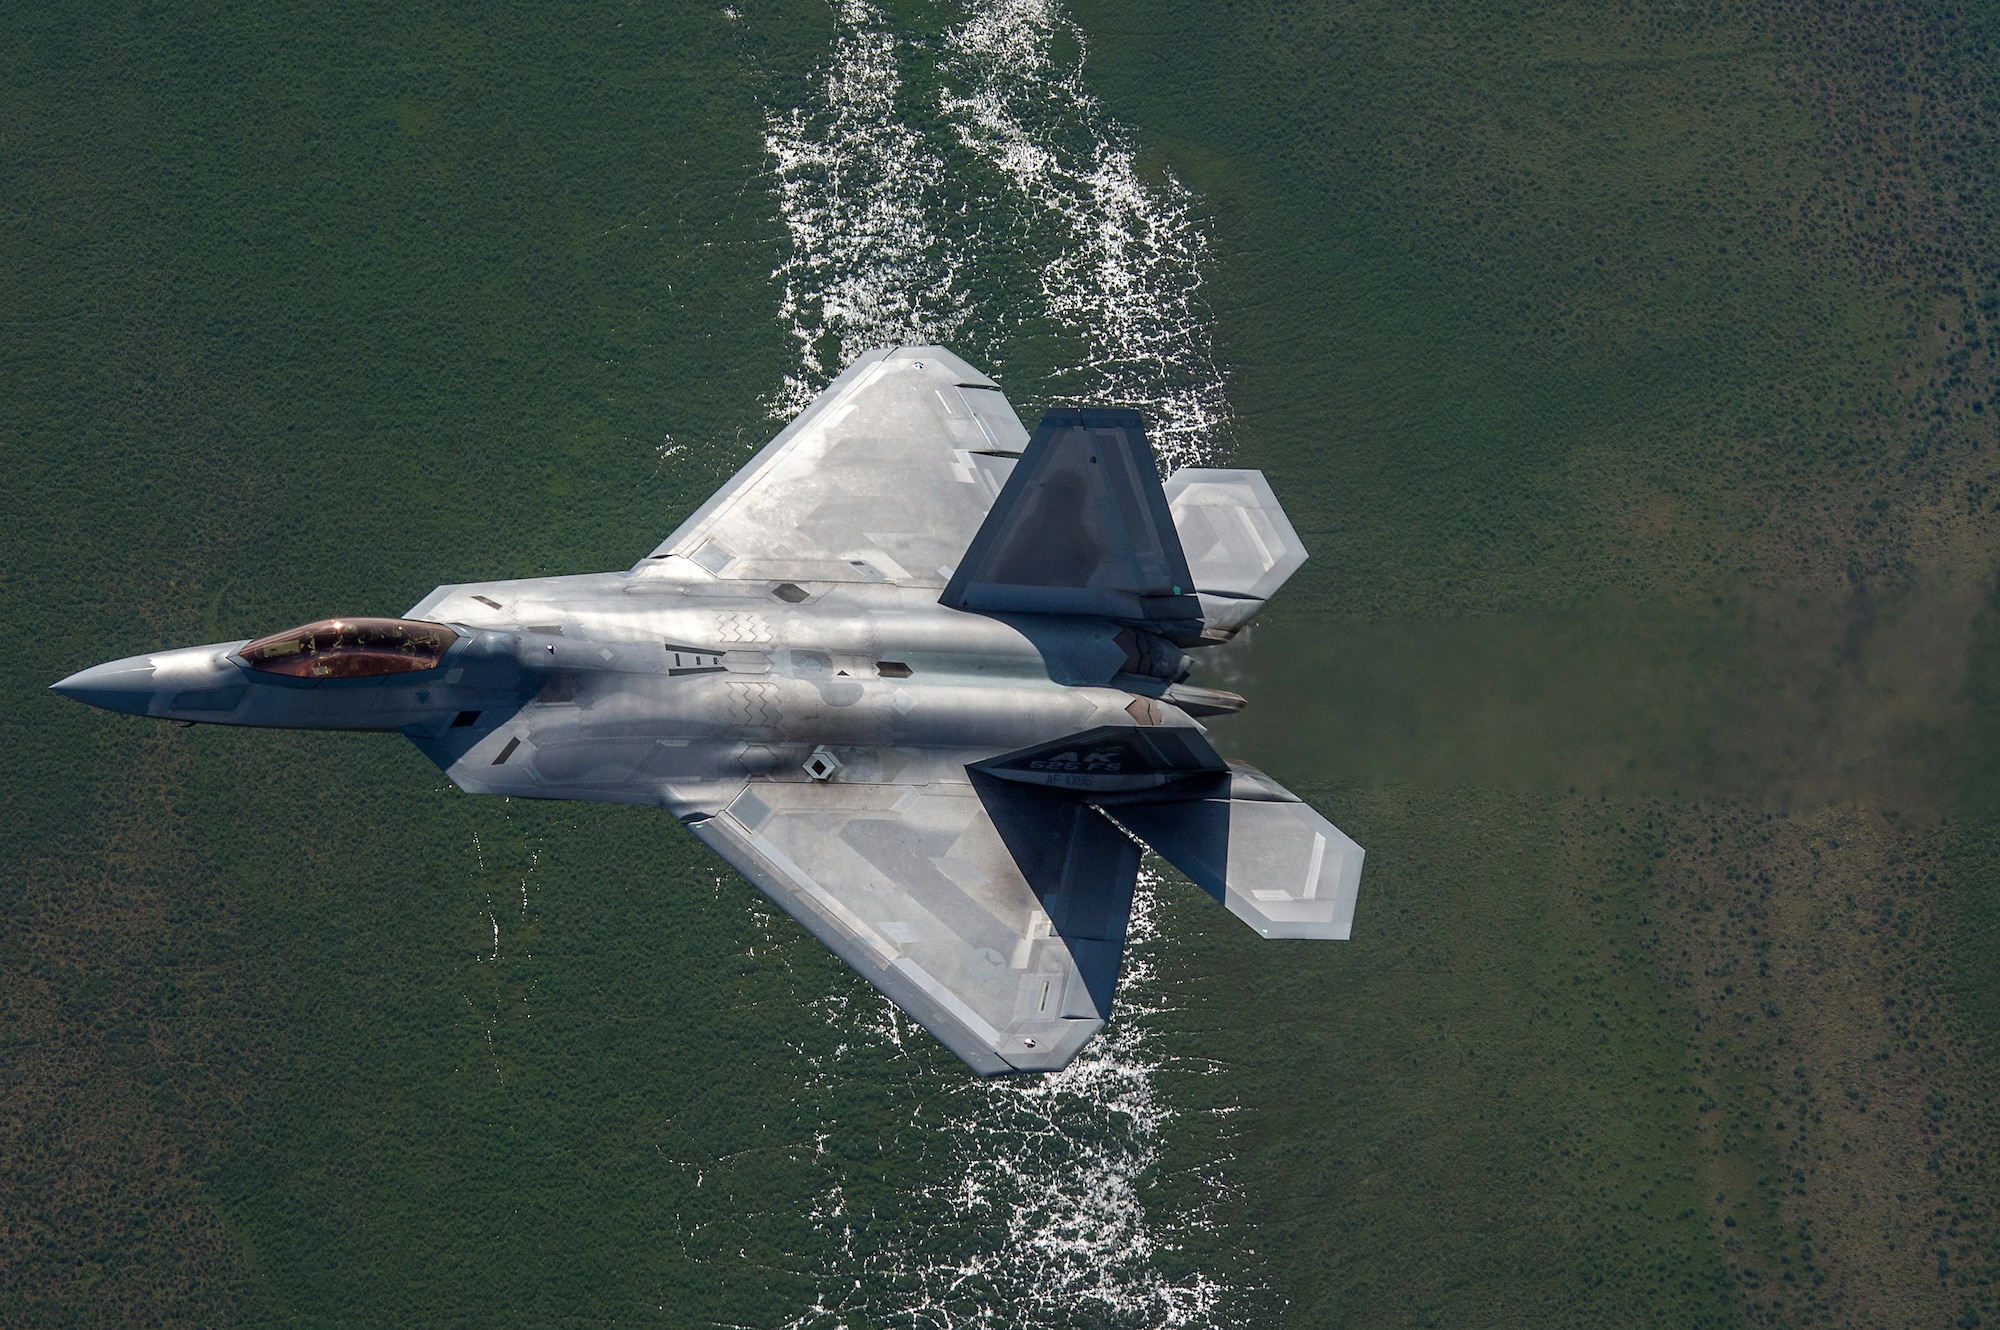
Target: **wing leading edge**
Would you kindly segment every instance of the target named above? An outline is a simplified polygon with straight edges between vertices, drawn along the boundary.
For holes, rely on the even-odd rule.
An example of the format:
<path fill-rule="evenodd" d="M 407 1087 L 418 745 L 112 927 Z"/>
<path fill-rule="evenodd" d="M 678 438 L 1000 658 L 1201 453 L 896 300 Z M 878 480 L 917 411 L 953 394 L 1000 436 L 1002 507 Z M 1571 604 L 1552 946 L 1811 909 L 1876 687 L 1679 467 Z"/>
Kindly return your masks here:
<path fill-rule="evenodd" d="M 689 823 L 691 831 L 981 1075 L 1061 1069 L 1110 1015 L 1140 853 L 1133 841 L 1093 808 L 1048 791 L 972 776 L 918 786 L 754 781 L 719 814 Z"/>

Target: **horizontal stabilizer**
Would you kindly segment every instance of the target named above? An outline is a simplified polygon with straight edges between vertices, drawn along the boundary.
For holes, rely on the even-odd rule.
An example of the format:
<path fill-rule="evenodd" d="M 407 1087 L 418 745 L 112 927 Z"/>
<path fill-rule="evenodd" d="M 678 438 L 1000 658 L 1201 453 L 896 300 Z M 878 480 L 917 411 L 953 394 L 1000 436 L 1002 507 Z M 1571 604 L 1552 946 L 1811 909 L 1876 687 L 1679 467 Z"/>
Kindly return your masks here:
<path fill-rule="evenodd" d="M 1259 471 L 1182 468 L 1163 487 L 1200 600 L 1207 638 L 1224 640 L 1241 628 L 1306 560 L 1307 554 L 1264 476 Z"/>
<path fill-rule="evenodd" d="M 1256 770 L 1233 763 L 1229 783 L 1203 798 L 1114 807 L 1106 811 L 1265 938 L 1347 939 L 1350 934 L 1364 855 L 1362 848 L 1309 806 Z"/>
<path fill-rule="evenodd" d="M 1085 615 L 1141 624 L 1172 637 L 1199 638 L 1201 610 L 1179 538 L 1138 413 L 1129 410 L 1064 408 L 1046 413 L 939 600 L 951 608 L 980 612 Z"/>

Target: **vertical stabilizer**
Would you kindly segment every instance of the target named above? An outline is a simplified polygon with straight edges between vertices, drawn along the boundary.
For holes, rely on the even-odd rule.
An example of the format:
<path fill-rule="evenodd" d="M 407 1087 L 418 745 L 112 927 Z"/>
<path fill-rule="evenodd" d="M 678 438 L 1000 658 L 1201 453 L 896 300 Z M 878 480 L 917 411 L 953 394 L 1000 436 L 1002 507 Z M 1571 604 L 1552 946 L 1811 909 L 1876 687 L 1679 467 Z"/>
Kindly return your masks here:
<path fill-rule="evenodd" d="M 1180 540 L 1137 412 L 1108 408 L 1064 408 L 1046 413 L 939 600 L 951 608 L 978 612 L 1084 615 L 1143 625 L 1168 636 L 1194 641 L 1200 633 L 1200 610 Z"/>

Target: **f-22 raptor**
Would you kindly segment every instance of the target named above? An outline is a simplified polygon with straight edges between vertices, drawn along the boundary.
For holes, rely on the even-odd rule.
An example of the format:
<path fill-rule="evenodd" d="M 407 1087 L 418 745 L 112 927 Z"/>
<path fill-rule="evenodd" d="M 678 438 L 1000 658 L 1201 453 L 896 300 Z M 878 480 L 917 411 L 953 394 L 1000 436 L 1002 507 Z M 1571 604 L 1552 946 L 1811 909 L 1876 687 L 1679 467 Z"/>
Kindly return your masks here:
<path fill-rule="evenodd" d="M 1143 842 L 1266 938 L 1348 938 L 1364 859 L 1362 847 L 1265 774 L 1217 755 L 1199 719 L 1241 709 L 1240 696 L 1188 685 L 1189 651 L 1232 638 L 1306 557 L 1261 472 L 1182 468 L 1163 485 L 1136 412 L 1085 407 L 1050 410 L 1030 438 L 996 383 L 941 347 L 899 347 L 863 355 L 664 542 L 627 572 L 440 586 L 400 618 L 332 618 L 253 640 L 157 652 L 88 668 L 53 686 L 58 693 L 110 710 L 195 723 L 401 732 L 467 793 L 660 805 L 980 1075 L 1064 1068 L 1111 1015 Z"/>

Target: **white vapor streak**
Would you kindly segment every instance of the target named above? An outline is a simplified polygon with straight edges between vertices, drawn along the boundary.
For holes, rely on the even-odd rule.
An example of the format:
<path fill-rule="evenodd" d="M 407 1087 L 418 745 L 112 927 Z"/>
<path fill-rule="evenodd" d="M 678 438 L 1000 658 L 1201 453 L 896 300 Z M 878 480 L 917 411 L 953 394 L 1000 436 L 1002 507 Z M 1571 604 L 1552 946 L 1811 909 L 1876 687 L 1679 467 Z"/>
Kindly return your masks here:
<path fill-rule="evenodd" d="M 1142 178 L 1129 140 L 1082 86 L 1082 35 L 1051 0 L 984 0 L 940 40 L 900 36 L 870 0 L 838 0 L 836 44 L 807 105 L 771 113 L 766 138 L 792 252 L 775 275 L 783 284 L 781 313 L 799 354 L 771 410 L 789 417 L 861 352 L 888 344 L 943 343 L 1000 377 L 1007 328 L 1032 320 L 1081 349 L 1081 363 L 1059 379 L 1068 398 L 1140 408 L 1155 446 L 1169 466 L 1220 462 L 1231 421 L 1200 290 L 1210 247 L 1192 196 L 1171 177 Z M 888 1248 L 860 1240 L 852 1198 L 835 1183 L 810 1217 L 834 1249 L 814 1300 L 791 1324 L 820 1330 L 864 1316 L 870 1323 L 930 1327 L 1092 1324 L 1179 1326 L 1231 1324 L 1232 1289 L 1200 1274 L 1169 1281 L 1156 1266 L 1173 1233 L 1206 1225 L 1206 1215 L 1149 1213 L 1140 1182 L 1158 1161 L 1173 1112 L 1155 1086 L 1161 1055 L 1150 1029 L 1162 1014 L 1155 978 L 1154 884 L 1141 878 L 1115 1018 L 1070 1068 L 1055 1076 L 957 1084 L 934 1131 L 947 1142 L 952 1176 L 923 1198 L 966 1222 L 932 1240 Z M 884 1002 L 826 1004 L 846 1049 L 902 1047 L 904 1019 Z M 923 70 L 922 86 L 943 88 L 922 104 L 903 71 Z M 999 290 L 1020 307 L 989 309 L 979 295 Z"/>

